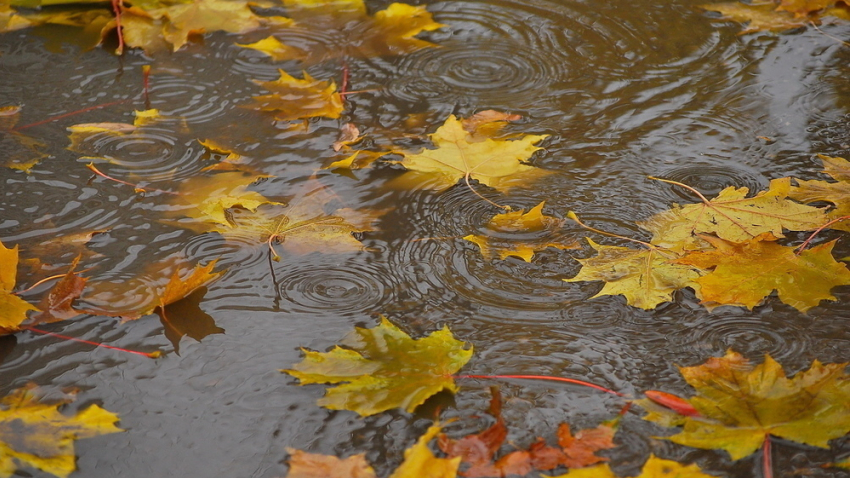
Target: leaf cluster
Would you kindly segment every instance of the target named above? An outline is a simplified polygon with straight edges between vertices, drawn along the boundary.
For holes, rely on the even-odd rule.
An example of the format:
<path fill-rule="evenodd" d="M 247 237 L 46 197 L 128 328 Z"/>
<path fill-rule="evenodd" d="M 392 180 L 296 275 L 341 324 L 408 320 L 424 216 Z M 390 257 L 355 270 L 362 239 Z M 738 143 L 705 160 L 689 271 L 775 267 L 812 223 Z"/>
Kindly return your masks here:
<path fill-rule="evenodd" d="M 652 234 L 652 239 L 638 248 L 600 245 L 587 239 L 598 254 L 588 259 L 579 259 L 583 266 L 580 272 L 567 282 L 601 280 L 607 283 L 595 297 L 606 295 L 624 295 L 630 305 L 644 309 L 651 309 L 672 299 L 673 292 L 685 288 L 693 288 L 697 297 L 708 309 L 723 305 L 741 306 L 750 309 L 760 304 L 775 291 L 782 302 L 804 312 L 826 300 L 836 300 L 830 291 L 837 286 L 850 284 L 850 270 L 831 255 L 835 240 L 806 249 L 808 242 L 797 248 L 782 244 L 783 231 L 813 231 L 815 235 L 825 226 L 847 229 L 840 221 L 846 216 L 845 173 L 847 162 L 840 158 L 823 157 L 829 174 L 839 182 L 807 181 L 782 178 L 771 181 L 769 189 L 749 197 L 747 188 L 728 187 L 711 200 L 685 184 L 665 181 L 690 190 L 702 198 L 700 203 L 680 205 L 656 214 L 637 225 Z M 807 205 L 825 201 L 834 206 L 828 209 Z"/>

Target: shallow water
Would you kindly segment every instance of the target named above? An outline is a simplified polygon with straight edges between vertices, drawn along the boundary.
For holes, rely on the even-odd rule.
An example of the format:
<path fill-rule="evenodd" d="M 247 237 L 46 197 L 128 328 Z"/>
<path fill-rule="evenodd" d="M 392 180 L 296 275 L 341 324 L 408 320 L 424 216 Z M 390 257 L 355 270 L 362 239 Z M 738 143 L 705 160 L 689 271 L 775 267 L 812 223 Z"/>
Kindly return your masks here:
<path fill-rule="evenodd" d="M 398 57 L 349 60 L 353 90 L 373 90 L 350 97 L 344 119 L 311 121 L 308 130 L 273 124 L 271 117 L 238 106 L 263 91 L 249 80 L 277 80 L 277 67 L 296 74 L 300 68 L 233 45 L 263 38 L 262 32 L 241 37 L 213 34 L 177 53 L 151 59 L 132 51 L 121 59 L 102 49 L 84 52 L 65 44 L 63 53 L 46 50 L 44 37 L 27 30 L 0 35 L 0 105 L 23 104 L 21 125 L 103 103 L 125 102 L 25 130 L 46 143 L 49 156 L 27 173 L 1 168 L 0 240 L 25 252 L 54 237 L 103 229 L 88 246 L 96 255 L 84 260 L 90 282 L 125 283 L 150 264 L 183 256 L 191 263 L 218 260 L 226 275 L 209 287 L 199 305 L 225 333 L 181 339 L 177 354 L 156 315 L 129 322 L 90 315 L 44 327 L 53 332 L 137 350 L 166 352 L 154 360 L 26 332 L 0 339 L 0 396 L 31 381 L 50 390 L 80 388 L 73 410 L 95 402 L 118 414 L 127 432 L 77 442 L 79 477 L 273 477 L 285 475 L 286 447 L 342 456 L 363 452 L 385 477 L 442 407 L 442 418 L 461 418 L 448 429 L 457 436 L 483 429 L 490 382 L 464 380 L 456 397 L 441 396 L 415 415 L 393 410 L 365 419 L 315 406 L 325 387 L 302 387 L 278 370 L 301 360 L 300 346 L 325 351 L 355 326 L 374 326 L 382 313 L 416 337 L 447 324 L 457 337 L 473 344 L 476 352 L 465 374 L 544 374 L 581 378 L 629 394 L 651 389 L 690 394 L 674 365 L 696 365 L 731 348 L 757 361 L 768 352 L 792 374 L 814 361 L 850 361 L 850 288 L 834 289 L 838 302 L 825 302 L 804 315 L 772 298 L 752 312 L 725 306 L 708 313 L 688 290 L 676 294 L 675 301 L 648 312 L 627 306 L 621 296 L 592 299 L 600 283 L 564 283 L 581 268 L 573 257 L 590 257 L 591 249 L 539 252 L 533 262 L 485 260 L 473 244 L 457 239 L 476 230 L 497 211 L 461 185 L 442 193 L 384 188 L 400 171 L 390 165 L 355 172 L 356 178 L 316 169 L 336 158 L 331 148 L 341 122 L 354 122 L 377 145 L 403 133 L 430 134 L 450 113 L 464 117 L 493 108 L 523 115 L 509 131 L 550 135 L 533 164 L 556 173 L 504 196 L 481 187 L 484 196 L 525 209 L 545 200 L 547 214 L 563 217 L 570 209 L 598 229 L 647 240 L 635 221 L 695 197 L 646 176 L 684 181 L 711 196 L 730 184 L 759 190 L 778 177 L 818 178 L 820 163 L 813 154 L 850 154 L 847 72 L 850 50 L 816 30 L 738 36 L 739 25 L 712 21 L 690 1 L 449 0 L 423 3 L 446 28 L 421 36 L 443 46 Z M 141 65 L 152 64 L 149 104 L 173 120 L 152 126 L 136 141 L 98 141 L 97 152 L 122 159 L 101 167 L 111 175 L 162 187 L 196 176 L 211 158 L 196 140 L 214 138 L 247 155 L 252 166 L 270 177 L 252 188 L 272 199 L 285 199 L 309 183 L 328 186 L 348 208 L 395 208 L 361 237 L 368 250 L 352 254 L 290 256 L 271 263 L 267 249 L 226 242 L 217 234 L 199 234 L 159 221 L 168 196 L 135 194 L 132 188 L 93 177 L 78 154 L 67 150 L 67 125 L 86 122 L 132 122 L 132 109 L 143 109 Z M 588 428 L 614 416 L 623 403 L 585 388 L 514 381 L 501 384 L 510 442 L 524 448 L 538 436 L 552 437 L 559 422 Z M 733 463 L 718 453 L 689 449 L 650 437 L 663 433 L 634 410 L 628 413 L 611 456 L 615 470 L 633 476 L 649 453 L 698 464 L 711 474 L 746 477 L 758 474 L 758 454 Z M 850 453 L 850 444 L 843 438 L 829 452 L 777 440 L 774 457 L 777 475 L 847 476 L 842 472 L 812 467 Z M 341 63 L 332 60 L 306 69 L 315 78 L 340 78 Z M 848 24 L 822 27 L 833 37 L 850 38 Z M 580 240 L 589 233 L 567 224 L 564 235 Z M 129 307 L 145 298 L 125 293 L 117 299 Z M 19 290 L 37 281 L 20 268 Z M 850 256 L 846 237 L 837 246 L 835 257 Z M 74 258 L 67 254 L 55 263 L 61 272 Z M 411 127 L 405 120 L 414 113 L 426 120 Z M 623 244 L 591 234 L 598 243 Z M 44 286 L 26 297 L 37 301 Z M 369 2 L 373 12 L 387 3 Z M 43 476 L 29 469 L 20 476 Z"/>

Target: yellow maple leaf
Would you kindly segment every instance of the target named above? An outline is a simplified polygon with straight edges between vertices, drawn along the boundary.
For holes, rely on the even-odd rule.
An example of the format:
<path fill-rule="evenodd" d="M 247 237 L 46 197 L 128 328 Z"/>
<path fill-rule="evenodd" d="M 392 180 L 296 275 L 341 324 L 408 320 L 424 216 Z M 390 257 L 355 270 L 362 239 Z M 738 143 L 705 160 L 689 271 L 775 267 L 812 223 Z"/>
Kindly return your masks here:
<path fill-rule="evenodd" d="M 414 6 L 401 3 L 392 3 L 386 9 L 369 16 L 363 0 L 328 1 L 304 0 L 284 0 L 288 15 L 296 21 L 291 24 L 278 24 L 284 29 L 306 30 L 307 36 L 312 31 L 322 32 L 322 37 L 331 37 L 340 39 L 324 48 L 315 48 L 309 51 L 288 45 L 272 35 L 256 43 L 241 46 L 258 50 L 272 57 L 275 61 L 298 60 L 313 63 L 343 56 L 354 57 L 368 57 L 406 54 L 424 48 L 436 46 L 432 43 L 415 38 L 419 33 L 435 30 L 446 26 L 435 21 L 424 6 Z M 280 35 L 285 40 L 287 32 L 283 31 Z"/>
<path fill-rule="evenodd" d="M 325 81 L 313 79 L 308 73 L 304 71 L 304 79 L 298 79 L 279 69 L 280 79 L 266 82 L 253 81 L 273 93 L 272 94 L 252 97 L 254 103 L 244 106 L 248 108 L 274 112 L 276 120 L 283 121 L 316 117 L 339 118 L 344 108 L 341 95 L 336 90 L 336 84 L 331 80 Z"/>
<path fill-rule="evenodd" d="M 542 202 L 527 212 L 520 210 L 497 214 L 487 223 L 487 235 L 468 235 L 462 238 L 478 245 L 483 256 L 488 259 L 493 259 L 497 257 L 502 260 L 513 255 L 530 263 L 535 253 L 550 247 L 561 249 L 575 249 L 579 247 L 574 240 L 556 237 L 558 232 L 565 220 L 542 214 L 542 210 L 546 202 Z"/>
<path fill-rule="evenodd" d="M 793 247 L 778 245 L 771 234 L 767 233 L 750 240 L 741 242 L 733 242 L 713 237 L 703 236 L 715 249 L 707 251 L 693 252 L 675 261 L 676 263 L 714 270 L 695 280 L 697 296 L 710 309 L 720 305 L 730 305 L 743 306 L 751 309 L 762 302 L 770 294 L 776 290 L 781 301 L 803 312 L 817 305 L 823 300 L 837 300 L 830 292 L 833 287 L 850 284 L 850 270 L 842 263 L 836 262 L 831 253 L 835 241 L 813 247 L 797 255 Z"/>
<path fill-rule="evenodd" d="M 114 425 L 120 419 L 114 414 L 96 405 L 92 405 L 72 417 L 58 412 L 59 404 L 50 405 L 39 403 L 31 389 L 19 389 L 0 400 L 0 477 L 10 477 L 20 466 L 31 466 L 60 477 L 64 478 L 76 470 L 74 447 L 74 440 L 124 431 Z"/>
<path fill-rule="evenodd" d="M 406 179 L 427 188 L 442 190 L 452 186 L 462 179 L 469 185 L 471 178 L 503 192 L 515 187 L 525 184 L 552 173 L 526 164 L 533 154 L 542 148 L 533 145 L 547 137 L 547 135 L 527 135 L 515 140 L 496 140 L 489 138 L 475 138 L 463 127 L 463 123 L 452 114 L 439 129 L 429 136 L 436 149 L 424 149 L 418 152 L 400 151 L 405 159 L 397 162 L 410 171 L 407 175 L 413 176 Z"/>
<path fill-rule="evenodd" d="M 651 454 L 639 474 L 634 478 L 714 478 L 713 475 L 709 475 L 703 472 L 697 464 L 686 465 L 670 460 L 661 459 Z M 564 474 L 553 477 L 546 475 L 540 475 L 544 478 L 617 478 L 608 464 L 595 465 L 597 466 L 573 469 Z"/>
<path fill-rule="evenodd" d="M 787 12 L 776 11 L 776 5 L 772 3 L 762 4 L 747 4 L 739 2 L 725 2 L 721 3 L 701 5 L 703 9 L 720 13 L 724 19 L 743 23 L 748 22 L 746 28 L 738 34 L 744 34 L 763 31 L 778 32 L 806 26 L 812 21 L 807 18 L 798 18 Z"/>
<path fill-rule="evenodd" d="M 831 203 L 836 207 L 828 212 L 829 218 L 834 219 L 850 216 L 850 162 L 840 157 L 831 157 L 824 155 L 818 155 L 824 166 L 824 172 L 833 178 L 837 182 L 831 182 L 819 180 L 796 180 L 798 185 L 791 188 L 788 195 L 794 199 L 806 203 L 818 202 L 822 201 Z M 835 222 L 830 228 L 850 231 L 850 221 Z"/>
<path fill-rule="evenodd" d="M 795 17 L 800 18 L 827 8 L 835 4 L 837 0 L 781 0 L 776 10 L 789 12 L 795 15 Z"/>
<path fill-rule="evenodd" d="M 696 395 L 687 400 L 698 412 L 698 416 L 684 416 L 646 400 L 638 400 L 639 404 L 651 413 L 643 418 L 666 426 L 683 426 L 681 433 L 664 438 L 679 444 L 704 449 L 724 449 L 734 461 L 751 455 L 772 435 L 793 441 L 827 449 L 829 440 L 843 436 L 850 431 L 850 416 L 847 412 L 847 405 L 850 401 L 850 380 L 844 371 L 848 363 L 822 364 L 816 359 L 808 370 L 787 378 L 780 364 L 766 354 L 763 364 L 754 365 L 740 354 L 730 350 L 724 357 L 711 358 L 703 365 L 679 368 L 683 378 L 696 390 Z"/>
<path fill-rule="evenodd" d="M 645 221 L 636 223 L 641 227 L 653 233 L 652 244 L 675 250 L 691 250 L 703 247 L 696 234 L 714 234 L 723 239 L 731 241 L 746 241 L 766 232 L 781 238 L 783 230 L 801 231 L 814 230 L 827 222 L 828 218 L 824 210 L 794 202 L 788 198 L 791 190 L 790 178 L 773 179 L 768 190 L 760 192 L 753 197 L 748 197 L 748 188 L 729 187 L 722 190 L 716 198 L 709 200 L 690 187 L 673 181 L 661 180 L 669 183 L 690 189 L 701 197 L 702 203 L 681 206 L 676 204 L 672 209 L 657 214 Z"/>
<path fill-rule="evenodd" d="M 192 178 L 187 180 L 181 185 L 180 194 L 175 197 L 172 203 L 176 208 L 175 212 L 192 219 L 191 222 L 180 221 L 177 225 L 201 231 L 213 231 L 222 227 L 230 228 L 232 224 L 228 217 L 227 209 L 238 206 L 253 211 L 262 204 L 279 204 L 254 191 L 248 190 L 248 186 L 257 180 L 258 176 L 247 176 L 239 172 L 223 172 L 212 175 Z"/>
<path fill-rule="evenodd" d="M 575 277 L 563 280 L 567 282 L 590 281 L 605 281 L 605 286 L 593 298 L 608 295 L 625 295 L 628 304 L 646 310 L 653 309 L 659 304 L 672 300 L 672 293 L 681 288 L 693 286 L 694 282 L 702 273 L 697 267 L 676 263 L 679 254 L 657 248 L 637 249 L 615 246 L 606 246 L 597 244 L 588 238 L 590 244 L 599 254 L 588 259 L 578 259 L 583 267 Z"/>
<path fill-rule="evenodd" d="M 16 283 L 18 259 L 18 245 L 11 249 L 7 248 L 0 241 L 0 334 L 5 333 L 12 333 L 20 329 L 21 323 L 26 320 L 28 311 L 39 311 L 37 308 L 12 293 Z"/>
<path fill-rule="evenodd" d="M 287 448 L 291 456 L 288 461 L 290 468 L 287 478 L 377 478 L 373 468 L 367 463 L 363 454 L 356 455 L 343 459 L 331 455 L 313 454 L 298 450 Z M 436 457 L 428 447 L 428 443 L 439 433 L 441 427 L 438 423 L 433 425 L 418 439 L 416 444 L 405 450 L 404 455 L 404 461 L 388 478 L 456 478 L 461 457 L 448 459 Z"/>

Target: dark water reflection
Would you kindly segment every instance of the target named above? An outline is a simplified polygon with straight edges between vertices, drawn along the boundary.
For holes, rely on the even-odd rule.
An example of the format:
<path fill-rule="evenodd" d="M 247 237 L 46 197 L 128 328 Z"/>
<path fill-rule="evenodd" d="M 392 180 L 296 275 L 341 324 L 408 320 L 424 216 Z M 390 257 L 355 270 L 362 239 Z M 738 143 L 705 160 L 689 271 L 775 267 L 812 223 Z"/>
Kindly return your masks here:
<path fill-rule="evenodd" d="M 534 373 L 576 377 L 632 394 L 650 388 L 687 394 L 675 364 L 694 365 L 731 347 L 756 360 L 768 352 L 793 372 L 815 360 L 848 361 L 849 290 L 837 288 L 838 303 L 826 303 L 803 315 L 773 299 L 752 312 L 725 307 L 708 314 L 689 291 L 678 291 L 674 302 L 648 312 L 627 307 L 620 296 L 589 300 L 600 284 L 562 282 L 580 269 L 573 257 L 587 257 L 591 251 L 543 251 L 530 264 L 520 260 L 488 261 L 461 236 L 475 232 L 497 210 L 460 186 L 438 194 L 427 190 L 395 191 L 383 187 L 398 171 L 386 166 L 356 172 L 357 179 L 316 169 L 338 158 L 331 150 L 340 122 L 312 120 L 309 129 L 273 124 L 270 118 L 237 106 L 262 91 L 249 80 L 275 80 L 279 66 L 297 75 L 299 64 L 276 64 L 253 51 L 235 48 L 236 37 L 213 35 L 183 51 L 151 60 L 134 51 L 119 59 L 102 50 L 51 54 L 27 31 L 0 35 L 0 105 L 23 104 L 22 124 L 114 100 L 125 103 L 25 130 L 49 145 L 49 155 L 28 174 L 0 168 L 0 240 L 26 251 L 58 236 L 102 229 L 84 261 L 91 281 L 123 281 L 136 276 L 148 264 L 175 257 L 204 262 L 217 258 L 228 272 L 209 288 L 200 306 L 226 332 L 180 342 L 180 352 L 149 360 L 26 332 L 0 339 L 0 395 L 31 381 L 49 388 L 80 387 L 79 407 L 96 402 L 119 414 L 126 433 L 82 441 L 77 445 L 79 476 L 276 477 L 284 474 L 285 447 L 342 455 L 364 452 L 385 476 L 434 415 L 426 409 L 414 415 L 395 411 L 364 419 L 315 407 L 321 386 L 300 387 L 277 370 L 300 360 L 300 346 L 324 351 L 355 326 L 373 326 L 383 313 L 412 334 L 425 334 L 445 324 L 476 348 L 469 373 Z M 450 114 L 466 116 L 488 108 L 523 114 L 511 131 L 550 135 L 535 163 L 556 173 L 506 196 L 481 188 L 487 198 L 526 209 L 545 199 L 547 213 L 562 217 L 571 209 L 592 225 L 615 233 L 646 238 L 635 223 L 675 203 L 695 200 L 682 190 L 645 178 L 659 176 L 689 183 L 710 195 L 731 184 L 760 190 L 773 178 L 791 175 L 814 179 L 820 166 L 812 154 L 844 155 L 850 152 L 846 48 L 814 30 L 778 35 L 735 36 L 739 28 L 709 21 L 691 1 L 446 0 L 427 4 L 437 20 L 450 26 L 427 36 L 442 47 L 399 57 L 349 61 L 353 90 L 372 90 L 351 97 L 343 120 L 357 124 L 373 144 L 384 144 L 401 133 L 428 134 Z M 331 188 L 348 208 L 395 208 L 362 238 L 368 250 L 346 255 L 307 255 L 270 263 L 266 249 L 180 229 L 159 221 L 168 196 L 134 194 L 131 188 L 94 178 L 68 146 L 66 126 L 82 122 L 133 122 L 132 109 L 143 109 L 141 65 L 153 64 L 149 103 L 169 118 L 131 139 L 104 138 L 93 149 L 116 160 L 97 164 L 110 174 L 166 190 L 199 173 L 210 156 L 196 140 L 213 138 L 238 150 L 257 171 L 273 176 L 253 188 L 269 198 L 284 200 L 309 179 Z M 524 447 L 540 434 L 551 438 L 560 421 L 587 428 L 613 416 L 622 403 L 585 389 L 514 382 L 501 385 L 511 441 Z M 650 438 L 661 432 L 634 413 L 626 418 L 612 462 L 617 471 L 634 475 L 649 452 L 700 463 L 710 473 L 747 477 L 756 471 L 755 457 L 731 463 L 712 452 L 690 450 Z M 158 319 L 152 315 L 130 323 L 89 316 L 49 326 L 51 331 L 131 349 L 173 351 Z M 449 430 L 461 434 L 480 430 L 488 398 L 487 382 L 466 380 L 459 395 L 437 399 L 444 418 L 461 417 Z M 839 440 L 837 454 L 781 442 L 775 465 L 780 477 L 850 452 L 850 444 Z M 333 61 L 307 68 L 315 78 L 340 78 L 341 64 Z M 21 267 L 18 282 L 22 289 L 42 278 Z M 586 233 L 567 223 L 561 233 L 580 241 Z M 829 34 L 846 39 L 850 26 L 832 26 Z M 850 255 L 846 239 L 836 249 L 837 258 Z M 56 259 L 58 270 L 70 263 L 75 253 Z M 424 115 L 424 124 L 405 122 L 411 114 Z M 815 476 L 840 476 L 839 472 L 813 469 Z M 294 39 L 321 43 L 322 37 Z"/>

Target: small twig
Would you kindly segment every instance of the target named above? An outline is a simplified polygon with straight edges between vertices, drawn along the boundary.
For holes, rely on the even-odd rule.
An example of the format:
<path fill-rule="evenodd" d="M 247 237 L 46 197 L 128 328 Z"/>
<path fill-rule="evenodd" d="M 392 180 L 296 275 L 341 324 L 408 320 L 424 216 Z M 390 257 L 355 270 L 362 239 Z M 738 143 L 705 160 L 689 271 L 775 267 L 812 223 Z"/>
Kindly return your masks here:
<path fill-rule="evenodd" d="M 841 44 L 846 46 L 850 46 L 850 43 L 849 43 L 829 34 L 828 34 L 822 30 L 812 21 L 810 23 L 812 27 L 823 35 Z"/>
<path fill-rule="evenodd" d="M 109 180 L 125 185 L 132 186 L 136 192 L 159 192 L 167 194 L 176 195 L 180 195 L 180 193 L 153 188 L 144 188 L 135 184 L 120 180 L 107 175 L 103 173 L 96 168 L 93 163 L 89 163 L 85 166 L 97 175 Z"/>
<path fill-rule="evenodd" d="M 23 329 L 45 335 L 48 335 L 66 340 L 78 342 L 105 348 L 125 352 L 150 358 L 158 358 L 161 354 L 159 351 L 155 352 L 147 353 L 126 349 L 86 340 L 67 336 L 43 330 L 30 326 L 25 326 Z"/>
<path fill-rule="evenodd" d="M 64 118 L 94 110 L 128 102 L 130 100 L 121 100 L 113 102 L 93 106 L 56 116 L 52 117 L 33 123 L 13 128 L 12 131 L 18 131 L 48 123 L 59 120 Z"/>
<path fill-rule="evenodd" d="M 362 90 L 359 90 L 343 92 L 339 92 L 340 96 L 345 96 L 355 94 L 371 92 L 380 91 L 379 89 L 366 89 Z"/>
<path fill-rule="evenodd" d="M 342 63 L 342 78 L 341 82 L 340 95 L 343 96 L 347 94 L 349 86 L 350 74 L 349 67 L 347 61 L 343 60 Z"/>
<path fill-rule="evenodd" d="M 621 397 L 624 397 L 625 395 L 605 387 L 581 380 L 560 377 L 540 375 L 455 375 L 451 378 L 460 379 L 521 379 L 542 380 L 563 382 L 580 385 L 591 388 Z"/>
<path fill-rule="evenodd" d="M 145 109 L 151 109 L 149 94 L 150 80 L 150 76 L 151 66 L 148 64 L 142 66 L 143 82 L 143 94 L 145 105 Z"/>
<path fill-rule="evenodd" d="M 819 233 L 833 224 L 846 220 L 850 219 L 850 216 L 843 216 L 830 221 L 817 229 L 796 249 L 796 255 L 800 255 L 806 248 L 810 243 Z"/>
<path fill-rule="evenodd" d="M 51 280 L 64 277 L 68 274 L 59 274 L 47 277 L 35 283 L 31 286 L 26 289 L 16 292 L 11 293 L 14 295 L 20 295 L 30 291 L 42 284 Z M 84 269 L 76 273 L 84 273 L 94 268 Z"/>

